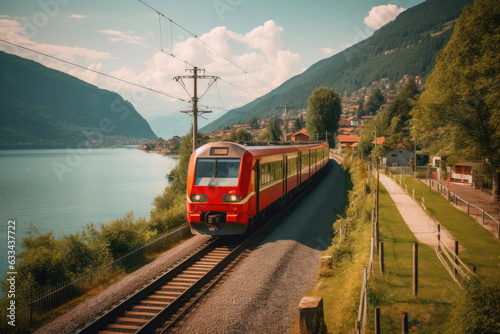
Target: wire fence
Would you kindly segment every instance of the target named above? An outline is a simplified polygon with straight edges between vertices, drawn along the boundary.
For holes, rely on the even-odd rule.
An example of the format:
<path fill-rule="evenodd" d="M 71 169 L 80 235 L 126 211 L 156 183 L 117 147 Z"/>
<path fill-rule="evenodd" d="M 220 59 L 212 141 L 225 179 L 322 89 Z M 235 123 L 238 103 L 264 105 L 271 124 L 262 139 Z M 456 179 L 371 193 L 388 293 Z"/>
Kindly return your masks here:
<path fill-rule="evenodd" d="M 105 263 L 98 267 L 88 268 L 84 273 L 80 274 L 73 280 L 66 282 L 62 282 L 54 286 L 47 287 L 37 291 L 31 292 L 25 303 L 20 305 L 17 309 L 16 316 L 19 321 L 27 321 L 31 322 L 34 316 L 48 311 L 71 299 L 79 296 L 85 292 L 100 285 L 123 272 L 124 267 L 148 254 L 156 253 L 163 250 L 168 246 L 190 235 L 189 225 L 186 223 L 158 237 L 154 240 L 143 246 L 125 255 L 118 259 Z"/>

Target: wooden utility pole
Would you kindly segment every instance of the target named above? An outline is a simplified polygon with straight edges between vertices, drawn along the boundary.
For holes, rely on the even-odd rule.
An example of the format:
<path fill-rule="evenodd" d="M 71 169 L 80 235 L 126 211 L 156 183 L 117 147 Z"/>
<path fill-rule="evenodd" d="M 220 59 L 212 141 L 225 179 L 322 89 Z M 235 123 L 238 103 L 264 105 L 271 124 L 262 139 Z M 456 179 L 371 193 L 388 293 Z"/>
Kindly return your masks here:
<path fill-rule="evenodd" d="M 198 146 L 198 114 L 211 113 L 211 110 L 206 110 L 198 111 L 198 104 L 197 79 L 210 79 L 207 90 L 211 87 L 210 86 L 220 77 L 214 76 L 207 76 L 204 74 L 205 70 L 195 67 L 192 69 L 185 70 L 194 73 L 190 76 L 178 76 L 173 79 L 180 83 L 183 88 L 186 89 L 183 79 L 193 79 L 194 81 L 193 93 L 192 102 L 193 107 L 191 111 L 180 111 L 184 113 L 192 114 L 193 118 L 192 131 L 193 138 L 192 139 L 193 152 Z M 203 71 L 203 75 L 199 75 L 197 71 Z"/>
<path fill-rule="evenodd" d="M 379 244 L 379 253 L 380 269 L 380 273 L 383 274 L 384 272 L 384 245 L 383 241 L 380 241 Z"/>

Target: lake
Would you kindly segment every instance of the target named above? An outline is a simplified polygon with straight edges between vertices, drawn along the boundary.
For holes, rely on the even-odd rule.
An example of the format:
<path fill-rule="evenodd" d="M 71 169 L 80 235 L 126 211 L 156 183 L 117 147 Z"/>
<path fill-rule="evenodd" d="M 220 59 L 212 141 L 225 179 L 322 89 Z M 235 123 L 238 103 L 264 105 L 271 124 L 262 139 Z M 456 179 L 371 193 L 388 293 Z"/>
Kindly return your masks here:
<path fill-rule="evenodd" d="M 0 233 L 2 240 L 0 252 L 0 274 L 2 279 L 7 271 L 7 225 L 9 219 L 16 219 L 16 238 L 17 252 L 21 251 L 19 246 L 31 223 L 42 234 L 53 231 L 55 236 L 70 234 L 82 229 L 88 222 L 105 223 L 116 218 L 123 217 L 125 213 L 133 211 L 136 218 L 141 216 L 148 218 L 154 197 L 162 193 L 169 183 L 165 176 L 176 164 L 179 159 L 127 148 L 91 149 L 86 150 L 60 149 L 16 150 L 0 150 L 0 210 L 1 214 Z"/>

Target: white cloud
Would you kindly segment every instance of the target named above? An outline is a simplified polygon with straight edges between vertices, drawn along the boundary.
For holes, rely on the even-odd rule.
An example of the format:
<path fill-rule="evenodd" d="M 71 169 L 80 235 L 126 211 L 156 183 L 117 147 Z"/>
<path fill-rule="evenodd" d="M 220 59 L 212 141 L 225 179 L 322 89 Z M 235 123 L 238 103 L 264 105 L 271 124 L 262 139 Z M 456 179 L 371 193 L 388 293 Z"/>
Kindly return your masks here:
<path fill-rule="evenodd" d="M 330 54 L 334 54 L 340 52 L 340 49 L 335 48 L 335 49 L 330 48 L 326 47 L 324 48 L 322 48 L 321 51 L 328 55 Z"/>
<path fill-rule="evenodd" d="M 100 71 L 160 91 L 190 99 L 188 94 L 172 77 L 186 74 L 185 69 L 191 68 L 190 63 L 207 70 L 207 75 L 220 76 L 222 80 L 218 81 L 201 100 L 199 104 L 206 105 L 231 107 L 245 104 L 275 88 L 291 77 L 302 72 L 299 55 L 287 49 L 282 40 L 283 28 L 270 20 L 246 33 L 239 34 L 224 27 L 217 27 L 197 38 L 191 37 L 173 40 L 173 50 L 166 50 L 189 63 L 185 63 L 169 56 L 163 52 L 156 52 L 148 59 L 143 61 L 143 68 L 125 66 L 117 61 L 113 62 L 115 70 L 111 71 L 105 67 L 110 65 L 108 60 L 117 60 L 111 53 L 78 47 L 36 43 L 23 34 L 23 25 L 21 21 L 6 18 L 0 20 L 0 38 L 76 63 L 94 70 Z M 45 65 L 70 74 L 97 86 L 117 92 L 130 101 L 140 110 L 142 105 L 147 106 L 149 110 L 164 110 L 165 106 L 155 102 L 151 106 L 145 99 L 144 89 L 109 78 L 18 48 L 13 48 L 0 42 L 0 49 L 40 62 Z M 150 39 L 150 35 L 134 36 L 131 31 L 103 30 L 98 32 L 104 34 L 112 40 L 136 44 L 145 43 L 142 37 Z M 208 80 L 199 80 L 198 89 L 200 96 L 207 87 Z M 188 92 L 192 94 L 192 80 L 185 80 Z M 160 95 L 155 101 L 174 100 Z M 224 57 L 241 67 L 243 71 L 230 63 Z M 218 53 L 207 47 L 204 43 L 215 49 Z M 218 92 L 222 95 L 222 102 Z"/>
<path fill-rule="evenodd" d="M 374 30 L 378 29 L 389 22 L 393 20 L 402 12 L 407 9 L 403 8 L 398 8 L 397 5 L 391 4 L 387 5 L 382 5 L 373 7 L 363 21 L 368 27 Z"/>
<path fill-rule="evenodd" d="M 284 48 L 281 36 L 284 30 L 271 20 L 245 34 L 238 34 L 222 26 L 214 28 L 210 31 L 200 36 L 200 40 L 192 37 L 174 42 L 172 51 L 168 45 L 167 53 L 172 53 L 179 58 L 206 70 L 208 74 L 220 76 L 222 80 L 217 83 L 226 106 L 247 102 L 270 91 L 263 83 L 270 87 L 275 88 L 291 77 L 302 72 L 300 65 L 300 56 Z M 140 72 L 135 72 L 127 66 L 111 74 L 148 86 L 152 88 L 189 98 L 186 91 L 171 77 L 188 74 L 183 70 L 192 67 L 179 60 L 169 56 L 163 52 L 157 52 L 146 63 L 146 69 Z M 202 104 L 210 104 L 211 99 L 220 106 L 220 99 L 215 85 L 201 101 Z M 107 84 L 114 89 L 131 89 L 120 82 L 109 80 Z M 200 80 L 198 89 L 201 95 L 208 80 Z M 185 80 L 187 90 L 192 94 L 192 80 Z M 247 74 L 229 62 L 224 57 L 245 70 Z M 222 55 L 220 55 L 203 44 L 205 43 Z"/>
<path fill-rule="evenodd" d="M 132 31 L 125 31 L 125 32 L 114 30 L 100 30 L 97 32 L 104 34 L 109 35 L 109 41 L 114 42 L 122 42 L 139 45 L 145 47 L 149 47 L 149 45 L 143 41 L 143 38 L 139 36 L 131 36 Z"/>
<path fill-rule="evenodd" d="M 80 19 L 88 18 L 89 16 L 87 15 L 73 14 L 68 16 L 69 18 Z"/>

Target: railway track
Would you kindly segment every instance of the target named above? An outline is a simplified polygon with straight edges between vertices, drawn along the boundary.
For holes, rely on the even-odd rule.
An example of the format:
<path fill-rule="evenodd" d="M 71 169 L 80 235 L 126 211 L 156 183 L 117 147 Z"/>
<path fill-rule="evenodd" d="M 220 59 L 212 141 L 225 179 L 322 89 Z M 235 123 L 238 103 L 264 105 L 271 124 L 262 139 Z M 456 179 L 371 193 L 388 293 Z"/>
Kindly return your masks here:
<path fill-rule="evenodd" d="M 219 237 L 211 239 L 205 246 L 158 278 L 120 303 L 78 332 L 80 334 L 92 334 L 96 333 L 105 334 L 130 333 L 167 333 L 178 323 L 191 307 L 213 287 L 234 264 L 235 260 L 256 240 L 260 239 L 262 233 L 288 212 L 312 187 L 308 188 L 254 233 L 246 238 L 233 238 L 232 242 L 228 243 L 228 238 Z"/>

